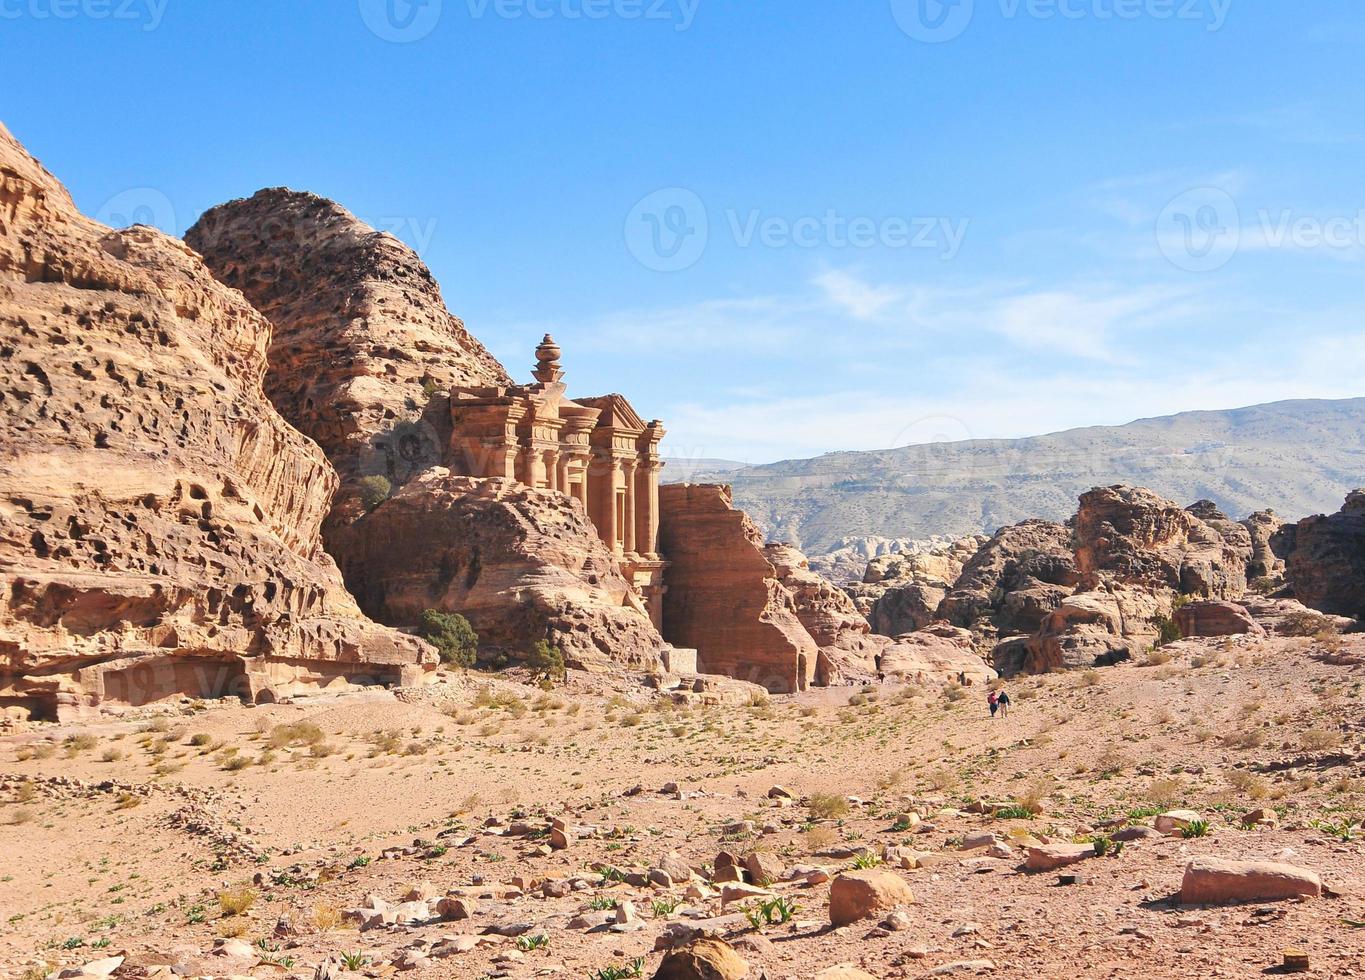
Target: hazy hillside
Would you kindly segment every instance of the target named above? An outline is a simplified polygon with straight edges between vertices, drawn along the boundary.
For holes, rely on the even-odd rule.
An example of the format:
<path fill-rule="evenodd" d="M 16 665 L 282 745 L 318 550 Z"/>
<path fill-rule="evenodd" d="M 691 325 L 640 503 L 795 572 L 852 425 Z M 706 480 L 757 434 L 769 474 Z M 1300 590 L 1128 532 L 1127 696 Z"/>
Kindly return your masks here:
<path fill-rule="evenodd" d="M 1110 427 L 1092 427 L 1018 440 L 982 440 L 909 447 L 891 451 L 834 453 L 816 458 L 713 472 L 698 468 L 684 478 L 731 482 L 737 500 L 775 539 L 792 541 L 814 555 L 834 549 L 846 537 L 924 538 L 934 534 L 961 535 L 992 530 L 1032 516 L 1065 519 L 1075 511 L 1077 494 L 1095 485 L 1125 483 L 1145 486 L 1183 503 L 1208 497 L 1236 518 L 1269 506 L 1287 518 L 1337 510 L 1348 490 L 1365 485 L 1365 399 L 1288 401 L 1225 411 L 1193 412 Z"/>

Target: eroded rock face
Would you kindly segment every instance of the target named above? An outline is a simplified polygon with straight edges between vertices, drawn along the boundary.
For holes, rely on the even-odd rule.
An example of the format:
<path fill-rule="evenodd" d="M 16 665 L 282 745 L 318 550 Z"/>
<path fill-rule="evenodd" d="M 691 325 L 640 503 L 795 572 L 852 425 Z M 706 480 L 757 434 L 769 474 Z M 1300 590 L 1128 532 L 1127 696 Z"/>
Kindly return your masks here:
<path fill-rule="evenodd" d="M 1246 566 L 1253 554 L 1249 530 L 1223 516 L 1213 505 L 1203 500 L 1186 510 L 1146 489 L 1117 486 L 1096 488 L 1082 495 L 1075 523 L 1076 563 L 1086 589 L 1105 581 L 1115 581 L 1155 591 L 1166 590 L 1209 598 L 1231 598 L 1242 594 L 1246 587 Z"/>
<path fill-rule="evenodd" d="M 1274 552 L 1272 541 L 1285 523 L 1273 510 L 1264 510 L 1252 514 L 1241 522 L 1250 535 L 1252 546 L 1252 557 L 1247 566 L 1246 575 L 1249 583 L 1267 579 L 1273 586 L 1282 583 L 1285 572 L 1285 561 Z"/>
<path fill-rule="evenodd" d="M 451 448 L 450 388 L 503 388 L 512 382 L 505 370 L 447 309 L 432 275 L 417 255 L 393 236 L 375 231 L 338 205 L 315 195 L 275 189 L 213 208 L 186 235 L 222 281 L 239 289 L 276 325 L 266 389 L 285 417 L 322 444 L 343 482 L 325 527 L 325 541 L 366 610 L 390 625 L 415 627 L 426 608 L 457 612 L 472 620 L 488 658 L 522 658 L 540 638 L 562 647 L 570 663 L 594 670 L 607 664 L 655 669 L 664 643 L 616 559 L 605 548 L 581 507 L 574 510 L 568 496 L 497 480 L 459 478 L 469 462 Z M 377 506 L 365 506 L 366 481 L 378 475 L 390 481 L 393 496 Z"/>
<path fill-rule="evenodd" d="M 428 608 L 457 609 L 470 620 L 487 655 L 521 659 L 537 640 L 545 639 L 562 650 L 570 667 L 601 672 L 615 665 L 648 671 L 657 668 L 662 642 L 616 562 L 589 521 L 581 503 L 565 494 L 529 488 L 516 482 L 454 476 L 446 469 L 434 468 L 416 477 L 359 523 L 338 531 L 347 577 L 362 608 L 381 621 L 417 622 Z"/>
<path fill-rule="evenodd" d="M 1365 616 L 1365 490 L 1356 490 L 1348 496 L 1341 511 L 1331 515 L 1310 517 L 1293 525 L 1286 525 L 1274 537 L 1275 551 L 1286 556 L 1287 578 L 1295 596 L 1307 606 L 1328 614 L 1355 617 Z"/>
<path fill-rule="evenodd" d="M 812 571 L 806 557 L 798 550 L 785 544 L 769 544 L 763 550 L 782 585 L 793 595 L 798 618 L 817 646 L 823 647 L 835 643 L 846 634 L 865 634 L 870 631 L 868 622 L 859 612 L 848 595 L 818 574 Z"/>
<path fill-rule="evenodd" d="M 676 484 L 660 488 L 661 550 L 669 561 L 668 588 L 664 601 L 664 636 L 676 646 L 697 649 L 701 672 L 723 674 L 762 685 L 773 693 L 806 689 L 816 678 L 818 647 L 798 616 L 796 600 L 781 582 L 765 551 L 761 531 L 744 513 L 733 508 L 728 486 Z"/>
<path fill-rule="evenodd" d="M 174 694 L 268 698 L 300 687 L 343 680 L 412 681 L 435 656 L 424 644 L 366 621 L 347 591 L 318 534 L 338 481 L 323 452 L 282 420 L 261 391 L 271 326 L 234 291 L 220 285 L 186 245 L 143 225 L 116 232 L 80 216 L 64 188 L 0 126 L 0 505 L 0 701 L 47 713 L 108 702 L 143 703 Z"/>
<path fill-rule="evenodd" d="M 845 588 L 874 631 L 887 637 L 925 628 L 937 618 L 940 605 L 962 573 L 964 566 L 988 539 L 982 535 L 954 541 L 932 544 L 919 550 L 879 556 L 868 563 L 860 583 Z"/>
<path fill-rule="evenodd" d="M 209 209 L 185 236 L 221 282 L 238 289 L 275 326 L 265 390 L 288 422 L 318 442 L 343 478 L 333 521 L 348 522 L 362 515 L 357 480 L 368 475 L 383 475 L 396 486 L 442 462 L 449 437 L 449 403 L 439 393 L 453 386 L 506 385 L 511 381 L 505 370 L 447 309 L 435 279 L 416 253 L 392 235 L 374 230 L 338 204 L 313 194 L 275 188 Z"/>
<path fill-rule="evenodd" d="M 1036 631 L 1050 612 L 1075 590 L 1080 578 L 1072 548 L 1072 531 L 1067 526 L 1043 520 L 1031 520 L 999 530 L 968 562 L 938 610 L 938 617 L 977 633 L 988 646 L 996 637 Z"/>
<path fill-rule="evenodd" d="M 1173 617 L 1182 637 L 1211 637 L 1246 634 L 1264 635 L 1265 630 L 1253 617 L 1245 606 L 1228 601 L 1205 601 L 1187 604 L 1178 609 Z"/>

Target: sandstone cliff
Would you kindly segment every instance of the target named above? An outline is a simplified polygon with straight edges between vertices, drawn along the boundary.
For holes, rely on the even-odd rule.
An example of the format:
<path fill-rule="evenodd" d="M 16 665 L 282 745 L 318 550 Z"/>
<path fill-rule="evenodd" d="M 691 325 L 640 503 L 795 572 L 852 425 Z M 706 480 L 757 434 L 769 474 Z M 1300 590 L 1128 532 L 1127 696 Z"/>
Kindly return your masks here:
<path fill-rule="evenodd" d="M 410 679 L 435 657 L 426 645 L 366 621 L 345 589 L 318 533 L 338 481 L 320 448 L 281 420 L 261 391 L 271 326 L 234 291 L 219 284 L 186 245 L 146 226 L 113 231 L 81 216 L 64 188 L 0 126 L 0 532 L 0 702 L 45 713 L 113 701 L 141 703 L 174 694 L 267 698 L 298 686 L 343 679 L 387 681 Z"/>
<path fill-rule="evenodd" d="M 675 484 L 660 488 L 661 549 L 671 563 L 664 605 L 664 635 L 673 645 L 698 650 L 698 669 L 756 683 L 776 693 L 804 690 L 815 680 L 818 648 L 798 616 L 795 599 L 779 580 L 777 573 L 765 553 L 762 535 L 746 514 L 733 508 L 728 486 Z"/>
<path fill-rule="evenodd" d="M 1365 490 L 1356 490 L 1348 496 L 1341 510 L 1335 514 L 1314 516 L 1282 528 L 1272 538 L 1276 551 L 1286 557 L 1286 573 L 1294 595 L 1305 604 L 1324 613 L 1365 618 Z"/>
<path fill-rule="evenodd" d="M 285 417 L 319 442 L 341 475 L 342 485 L 324 532 L 326 544 L 365 610 L 382 622 L 411 627 L 428 607 L 461 613 L 471 620 L 490 659 L 522 658 L 540 638 L 559 644 L 572 664 L 594 670 L 607 664 L 655 669 L 663 642 L 626 577 L 581 509 L 574 509 L 566 496 L 507 483 L 458 477 L 463 463 L 451 449 L 449 388 L 506 386 L 512 382 L 505 370 L 447 309 L 432 274 L 413 251 L 390 235 L 376 232 L 337 204 L 311 194 L 274 189 L 209 210 L 186 236 L 222 281 L 241 290 L 275 325 L 266 390 Z M 362 492 L 366 477 L 387 478 L 393 497 L 367 509 Z"/>

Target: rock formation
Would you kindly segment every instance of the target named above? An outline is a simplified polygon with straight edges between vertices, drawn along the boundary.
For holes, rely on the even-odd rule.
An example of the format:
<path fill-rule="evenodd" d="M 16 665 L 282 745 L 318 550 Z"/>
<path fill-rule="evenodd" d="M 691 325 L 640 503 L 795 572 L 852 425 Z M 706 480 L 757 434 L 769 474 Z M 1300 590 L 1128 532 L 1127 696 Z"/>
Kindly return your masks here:
<path fill-rule="evenodd" d="M 1348 496 L 1341 511 L 1335 514 L 1314 516 L 1282 528 L 1272 537 L 1275 551 L 1286 558 L 1286 574 L 1294 595 L 1303 603 L 1321 612 L 1342 616 L 1365 617 L 1365 490 L 1356 490 Z"/>
<path fill-rule="evenodd" d="M 652 504 L 648 475 L 662 429 L 644 426 L 618 395 L 572 402 L 565 399 L 557 348 L 548 337 L 537 352 L 536 385 L 514 387 L 508 374 L 447 309 L 433 276 L 413 251 L 388 234 L 377 233 L 337 204 L 313 195 L 275 188 L 210 210 L 186 235 L 221 280 L 240 289 L 275 325 L 267 389 L 284 416 L 320 442 L 342 476 L 342 487 L 325 529 L 325 540 L 365 611 L 384 623 L 413 627 L 427 608 L 459 612 L 471 620 L 490 659 L 521 658 L 542 638 L 560 645 L 571 663 L 594 670 L 608 663 L 656 670 L 663 645 L 637 580 L 656 597 L 663 564 L 646 543 L 636 544 L 634 520 L 618 522 L 618 494 L 636 492 L 635 457 L 622 454 L 622 435 L 645 444 L 638 480 L 642 503 Z M 376 477 L 382 477 L 394 495 L 365 499 Z M 572 447 L 543 438 L 562 433 Z"/>
<path fill-rule="evenodd" d="M 486 480 L 455 476 L 439 466 L 416 477 L 375 510 L 366 522 L 369 528 L 344 555 L 346 577 L 362 607 L 382 621 L 417 622 L 428 608 L 457 609 L 471 621 L 488 656 L 520 658 L 535 637 L 544 637 L 564 652 L 568 666 L 600 672 L 616 665 L 649 672 L 657 668 L 661 640 L 615 559 L 595 532 L 580 502 L 565 494 L 528 487 L 510 480 Z"/>
<path fill-rule="evenodd" d="M 963 571 L 938 609 L 938 616 L 955 625 L 973 630 L 989 645 L 995 637 L 1034 632 L 1046 617 L 1079 583 L 1070 527 L 1043 520 L 1029 520 L 1017 525 L 1000 529 L 965 565 Z"/>
<path fill-rule="evenodd" d="M 728 486 L 675 484 L 660 488 L 661 548 L 670 562 L 668 591 L 664 599 L 664 636 L 676 646 L 697 649 L 699 670 L 757 683 L 773 692 L 803 691 L 815 681 L 818 647 L 798 616 L 795 599 L 781 582 L 765 551 L 762 535 L 746 514 L 733 508 Z"/>
<path fill-rule="evenodd" d="M 869 623 L 860 613 L 848 595 L 811 569 L 806 557 L 794 547 L 782 544 L 768 544 L 763 551 L 773 568 L 779 581 L 792 595 L 798 618 L 818 647 L 832 645 L 847 633 L 862 635 L 870 632 Z"/>
<path fill-rule="evenodd" d="M 233 693 L 261 701 L 302 686 L 348 681 L 412 681 L 435 657 L 427 646 L 364 619 L 319 539 L 338 479 L 320 449 L 281 420 L 261 391 L 271 326 L 234 291 L 222 286 L 183 243 L 145 226 L 113 231 L 81 216 L 64 188 L 0 127 L 0 569 L 0 703 L 47 715 L 108 702 L 143 703 L 174 694 L 212 696 Z"/>
<path fill-rule="evenodd" d="M 952 585 L 961 576 L 964 566 L 988 539 L 980 536 L 933 544 L 928 547 L 880 556 L 869 562 L 860 582 L 845 588 L 876 633 L 891 636 L 922 629 L 937 619 L 939 608 Z"/>

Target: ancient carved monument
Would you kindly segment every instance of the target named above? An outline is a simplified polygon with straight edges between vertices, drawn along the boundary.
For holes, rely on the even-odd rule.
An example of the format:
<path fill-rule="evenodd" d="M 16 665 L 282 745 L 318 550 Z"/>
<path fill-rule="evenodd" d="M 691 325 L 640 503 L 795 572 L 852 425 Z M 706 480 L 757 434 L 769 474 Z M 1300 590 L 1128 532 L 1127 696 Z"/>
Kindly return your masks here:
<path fill-rule="evenodd" d="M 452 461 L 471 477 L 514 479 L 529 487 L 563 492 L 582 504 L 601 537 L 622 566 L 627 578 L 642 594 L 655 628 L 662 628 L 664 563 L 659 554 L 659 481 L 663 465 L 657 449 L 665 433 L 661 421 L 643 422 L 625 398 L 617 394 L 569 400 L 560 363 L 561 350 L 548 334 L 536 351 L 535 384 L 525 386 L 454 388 L 450 391 Z"/>

